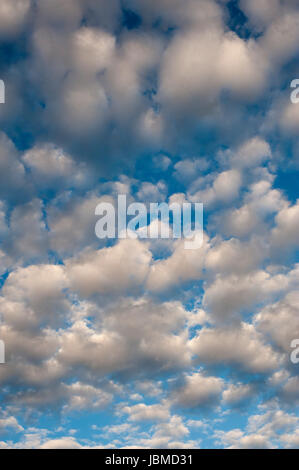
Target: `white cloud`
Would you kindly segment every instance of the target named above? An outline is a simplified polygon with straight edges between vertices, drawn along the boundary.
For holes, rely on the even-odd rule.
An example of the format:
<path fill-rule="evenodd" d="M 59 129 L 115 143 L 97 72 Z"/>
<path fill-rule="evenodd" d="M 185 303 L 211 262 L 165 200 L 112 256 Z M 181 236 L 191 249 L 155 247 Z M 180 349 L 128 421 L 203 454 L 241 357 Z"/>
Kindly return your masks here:
<path fill-rule="evenodd" d="M 240 172 L 234 169 L 230 169 L 232 170 L 227 170 L 215 175 L 212 185 L 209 185 L 209 180 L 206 188 L 198 191 L 190 196 L 189 194 L 189 200 L 196 202 L 202 202 L 206 206 L 210 207 L 216 204 L 224 204 L 231 203 L 239 194 L 240 189 L 242 184 L 242 176 Z M 210 179 L 210 176 L 207 178 Z"/>
<path fill-rule="evenodd" d="M 235 153 L 231 154 L 231 161 L 232 165 L 240 166 L 242 168 L 252 167 L 260 165 L 265 161 L 271 158 L 272 153 L 269 144 L 265 140 L 260 137 L 254 137 L 247 141 L 238 148 Z"/>
<path fill-rule="evenodd" d="M 287 9 L 283 14 L 278 16 L 270 25 L 266 31 L 260 42 L 268 57 L 273 61 L 279 64 L 281 63 L 285 63 L 295 56 L 297 49 L 299 34 L 299 15 L 297 11 L 292 11 L 292 9 Z"/>
<path fill-rule="evenodd" d="M 102 71 L 109 66 L 113 58 L 115 47 L 115 38 L 110 34 L 97 28 L 92 28 L 82 27 L 76 31 L 72 39 L 72 55 L 71 59 L 77 73 L 86 75 L 95 74 Z"/>
<path fill-rule="evenodd" d="M 124 373 L 139 374 L 148 370 L 166 370 L 179 369 L 189 364 L 191 359 L 187 344 L 187 335 L 184 329 L 187 313 L 183 308 L 180 303 L 174 302 L 158 304 L 146 299 L 139 300 L 125 299 L 119 303 L 111 306 L 101 312 L 100 308 L 90 312 L 93 316 L 97 315 L 101 328 L 92 328 L 87 321 L 77 320 L 69 329 L 64 331 L 61 337 L 61 346 L 58 357 L 59 362 L 67 366 L 83 366 L 102 375 L 113 372 Z"/>
<path fill-rule="evenodd" d="M 114 246 L 109 248 L 103 248 L 102 250 L 86 252 L 77 258 L 66 260 L 66 271 L 73 289 L 77 291 L 84 296 L 89 296 L 96 293 L 108 294 L 111 293 L 124 293 L 126 290 L 135 289 L 141 286 L 145 280 L 149 270 L 149 264 L 151 260 L 151 254 L 145 245 L 137 240 L 122 240 Z"/>
<path fill-rule="evenodd" d="M 221 328 L 204 328 L 200 330 L 196 337 L 191 340 L 190 345 L 192 350 L 197 357 L 199 361 L 209 364 L 227 364 L 232 366 L 236 366 L 247 371 L 258 373 L 264 373 L 271 372 L 279 366 L 279 356 L 264 340 L 263 336 L 255 330 L 253 325 L 243 323 L 237 327 L 219 329 Z"/>
<path fill-rule="evenodd" d="M 296 336 L 296 332 L 299 332 L 299 320 L 298 316 L 299 306 L 299 293 L 296 291 L 291 291 L 283 298 L 278 303 L 267 305 L 261 312 L 256 315 L 255 320 L 258 329 L 267 335 L 269 335 L 276 345 L 288 354 L 292 351 L 290 346 L 291 342 Z"/>
<path fill-rule="evenodd" d="M 202 406 L 214 405 L 219 399 L 224 385 L 222 379 L 218 377 L 206 376 L 199 372 L 185 377 L 185 383 L 180 387 L 173 391 L 171 399 L 173 404 L 185 408 L 194 408 Z"/>
<path fill-rule="evenodd" d="M 51 439 L 47 440 L 41 444 L 38 448 L 43 449 L 81 449 L 83 446 L 77 442 L 75 438 L 70 436 L 54 439 Z"/>
<path fill-rule="evenodd" d="M 271 235 L 271 239 L 272 245 L 274 250 L 283 250 L 287 251 L 291 250 L 298 245 L 299 218 L 299 202 L 291 206 L 290 205 L 281 209 L 275 218 L 276 226 L 273 230 Z"/>
<path fill-rule="evenodd" d="M 208 251 L 205 262 L 205 266 L 216 274 L 225 273 L 236 273 L 240 274 L 249 272 L 257 267 L 265 256 L 265 248 L 259 240 L 253 239 L 248 243 L 243 243 L 233 237 L 232 239 L 217 244 Z"/>
<path fill-rule="evenodd" d="M 112 395 L 106 391 L 84 383 L 77 382 L 70 385 L 64 385 L 66 394 L 69 396 L 69 400 L 68 404 L 64 408 L 64 412 L 68 412 L 74 410 L 94 409 L 95 410 L 102 409 L 108 406 L 112 400 Z"/>
<path fill-rule="evenodd" d="M 2 0 L 0 6 L 0 26 L 1 36 L 8 37 L 14 36 L 21 31 L 23 27 L 25 22 L 28 17 L 31 6 L 31 0 L 15 0 L 13 3 L 9 0 Z"/>
<path fill-rule="evenodd" d="M 204 237 L 203 245 L 199 248 L 194 250 L 185 250 L 184 240 L 179 240 L 176 244 L 173 253 L 167 259 L 156 261 L 151 265 L 146 285 L 149 290 L 153 292 L 158 292 L 169 289 L 177 285 L 181 282 L 185 282 L 191 280 L 198 280 L 203 278 L 203 274 L 202 270 L 204 266 L 204 262 L 207 250 L 208 250 L 208 242 L 207 237 Z"/>
<path fill-rule="evenodd" d="M 253 395 L 253 391 L 252 387 L 248 384 L 230 384 L 228 388 L 224 391 L 222 396 L 223 400 L 226 404 L 234 406 L 235 405 L 246 402 L 251 399 L 252 395 Z"/>
<path fill-rule="evenodd" d="M 79 188 L 86 186 L 87 183 L 92 181 L 91 172 L 87 170 L 87 166 L 82 163 L 76 164 L 63 150 L 50 144 L 46 145 L 36 146 L 26 152 L 25 153 L 22 158 L 26 166 L 30 168 L 35 184 L 42 188 L 48 187 L 52 189 L 56 187 L 60 188 L 75 187 Z"/>
<path fill-rule="evenodd" d="M 11 416 L 3 418 L 0 418 L 0 430 L 2 431 L 7 429 L 8 428 L 13 428 L 15 432 L 20 432 L 24 430 L 24 428 L 20 425 L 15 417 Z"/>
<path fill-rule="evenodd" d="M 18 191 L 20 195 L 21 200 L 27 185 L 25 175 L 25 170 L 23 165 L 19 159 L 19 155 L 12 141 L 2 132 L 0 134 L 0 180 L 1 186 L 0 193 L 1 197 L 12 199 L 18 198 Z"/>
<path fill-rule="evenodd" d="M 129 416 L 129 420 L 136 422 L 143 421 L 154 421 L 167 420 L 169 417 L 169 410 L 167 406 L 160 404 L 147 405 L 143 403 L 132 406 L 125 406 L 122 410 L 123 413 L 127 413 Z"/>
<path fill-rule="evenodd" d="M 207 311 L 212 313 L 215 318 L 225 321 L 228 318 L 233 318 L 241 313 L 242 311 L 247 310 L 261 302 L 267 302 L 272 296 L 284 291 L 288 286 L 288 277 L 280 273 L 273 275 L 266 271 L 256 270 L 244 275 L 238 274 L 217 275 L 211 284 L 206 286 L 203 300 L 203 304 Z"/>
<path fill-rule="evenodd" d="M 49 236 L 52 249 L 62 256 L 70 256 L 75 253 L 77 254 L 84 248 L 91 247 L 95 247 L 99 242 L 95 234 L 95 225 L 97 220 L 95 214 L 95 208 L 101 202 L 111 202 L 114 206 L 114 201 L 111 196 L 99 197 L 96 193 L 92 192 L 85 195 L 85 197 L 75 197 L 72 191 L 65 193 L 60 197 L 53 201 L 51 205 L 47 208 L 47 217 L 50 230 Z"/>
<path fill-rule="evenodd" d="M 241 0 L 240 4 L 242 9 L 249 18 L 252 23 L 252 25 L 258 29 L 263 28 L 268 25 L 281 14 L 280 0 Z"/>

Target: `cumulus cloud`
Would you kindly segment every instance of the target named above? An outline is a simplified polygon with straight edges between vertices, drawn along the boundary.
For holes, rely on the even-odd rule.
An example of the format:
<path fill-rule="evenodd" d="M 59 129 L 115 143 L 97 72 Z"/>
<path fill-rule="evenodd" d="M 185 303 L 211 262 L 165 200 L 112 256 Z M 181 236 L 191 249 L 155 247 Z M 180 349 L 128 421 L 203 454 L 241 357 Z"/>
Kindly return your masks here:
<path fill-rule="evenodd" d="M 275 304 L 267 305 L 261 312 L 256 315 L 256 323 L 260 331 L 270 336 L 277 346 L 287 353 L 290 353 L 290 344 L 296 334 L 299 330 L 298 316 L 299 302 L 298 291 L 290 291 L 285 297 Z"/>
<path fill-rule="evenodd" d="M 0 10 L 1 24 L 0 22 L 1 37 L 6 37 L 10 38 L 16 35 L 21 32 L 29 15 L 30 10 L 31 6 L 31 0 L 18 0 L 13 4 L 8 0 L 3 0 L 1 3 Z"/>
<path fill-rule="evenodd" d="M 1 447 L 42 448 L 129 447 L 190 448 L 210 445 L 235 448 L 298 447 L 298 380 L 294 364 L 289 364 L 290 343 L 298 328 L 298 271 L 295 255 L 298 244 L 298 206 L 291 171 L 296 178 L 298 107 L 289 101 L 290 83 L 295 77 L 298 51 L 298 6 L 295 0 L 242 0 L 234 2 L 207 0 L 126 0 L 67 0 L 2 0 L 0 6 L 1 77 L 6 83 L 6 103 L 0 106 L 0 276 L 0 339 L 5 342 L 6 364 L 0 367 L 2 410 L 0 418 Z M 125 194 L 131 202 L 204 202 L 204 238 L 200 249 L 185 250 L 184 240 L 145 240 L 141 228 L 136 239 L 100 240 L 95 236 L 95 207 L 104 200 L 116 206 L 117 194 Z M 76 438 L 77 418 L 96 416 L 89 431 L 84 428 Z M 232 416 L 239 408 L 245 416 L 236 429 Z M 61 415 L 61 426 L 52 429 L 50 415 Z M 109 422 L 101 425 L 101 413 L 109 408 Z M 208 420 L 197 417 L 208 409 Z M 162 226 L 156 220 L 150 228 Z"/>
<path fill-rule="evenodd" d="M 15 206 L 11 212 L 9 218 L 9 231 L 3 239 L 3 247 L 10 260 L 9 267 L 21 265 L 34 262 L 45 262 L 47 258 L 48 240 L 47 235 L 48 233 L 43 211 L 43 204 L 40 199 L 36 198 L 27 203 Z"/>
<path fill-rule="evenodd" d="M 145 245 L 136 240 L 123 240 L 113 247 L 82 254 L 78 259 L 70 259 L 66 261 L 66 270 L 72 286 L 74 290 L 78 291 L 82 296 L 89 296 L 96 293 L 101 293 L 124 292 L 142 285 L 145 280 L 149 270 L 149 264 L 151 260 L 151 254 Z"/>
<path fill-rule="evenodd" d="M 63 193 L 61 197 L 57 197 L 48 208 L 47 213 L 47 221 L 50 228 L 49 237 L 49 242 L 52 249 L 63 257 L 69 257 L 79 252 L 86 247 L 94 248 L 99 245 L 99 241 L 95 235 L 95 226 L 96 220 L 95 213 L 95 209 L 100 202 L 109 202 L 114 206 L 114 201 L 111 196 L 103 197 L 98 196 L 95 192 L 88 193 L 83 197 L 74 197 L 71 190 Z"/>
<path fill-rule="evenodd" d="M 298 243 L 298 220 L 299 206 L 298 201 L 296 204 L 285 207 L 278 213 L 275 220 L 276 224 L 272 232 L 271 242 L 274 250 L 280 250 L 282 249 L 286 251 L 292 250 Z"/>
<path fill-rule="evenodd" d="M 185 377 L 185 383 L 173 391 L 172 400 L 175 405 L 178 406 L 189 409 L 205 406 L 214 405 L 220 399 L 220 395 L 224 384 L 220 377 L 206 376 L 199 372 Z"/>
<path fill-rule="evenodd" d="M 183 113 L 187 108 L 189 113 L 196 116 L 206 113 L 218 104 L 219 96 L 222 90 L 228 90 L 233 96 L 248 100 L 260 93 L 264 88 L 266 84 L 268 64 L 263 52 L 253 40 L 246 42 L 233 33 L 225 33 L 217 24 L 217 27 L 203 27 L 201 31 L 192 30 L 176 35 L 166 50 L 161 72 L 161 82 L 159 91 L 162 103 L 174 111 Z M 210 54 L 205 54 L 208 46 Z"/>
<path fill-rule="evenodd" d="M 152 405 L 146 405 L 142 403 L 129 407 L 124 407 L 122 411 L 129 415 L 129 420 L 135 421 L 152 421 L 166 420 L 169 416 L 169 412 L 168 407 L 162 404 Z"/>
<path fill-rule="evenodd" d="M 272 274 L 266 271 L 253 271 L 248 274 L 242 275 L 231 274 L 222 276 L 218 275 L 212 284 L 206 286 L 203 301 L 205 308 L 209 311 L 218 319 L 224 321 L 235 318 L 238 313 L 246 311 L 261 302 L 265 302 L 278 293 L 284 291 L 288 286 L 288 278 L 283 274 Z"/>
<path fill-rule="evenodd" d="M 48 145 L 33 147 L 24 154 L 22 159 L 24 163 L 30 170 L 35 184 L 42 190 L 48 188 L 54 189 L 55 188 L 59 189 L 78 188 L 86 187 L 86 185 L 92 181 L 92 176 L 84 164 L 76 165 L 69 155 L 65 154 L 62 149 L 56 147 L 49 144 Z"/>
<path fill-rule="evenodd" d="M 1 148 L 0 153 L 1 187 L 0 197 L 13 201 L 17 200 L 21 201 L 26 195 L 26 186 L 28 187 L 26 179 L 24 167 L 19 158 L 19 155 L 12 141 L 1 131 L 0 138 L 0 144 Z"/>
<path fill-rule="evenodd" d="M 191 359 L 187 346 L 187 339 L 184 327 L 186 312 L 180 304 L 174 303 L 155 304 L 145 299 L 134 300 L 127 300 L 120 304 L 110 307 L 106 313 L 100 317 L 102 325 L 101 329 L 93 329 L 86 321 L 78 320 L 61 336 L 61 348 L 59 352 L 59 360 L 64 364 L 75 366 L 83 366 L 97 371 L 100 375 L 108 372 L 129 373 L 139 374 L 139 367 L 141 373 L 147 369 L 164 370 L 183 367 L 189 364 Z"/>
<path fill-rule="evenodd" d="M 226 404 L 231 405 L 239 405 L 245 401 L 246 403 L 252 397 L 253 391 L 252 387 L 248 384 L 231 384 L 223 393 L 223 400 Z"/>
<path fill-rule="evenodd" d="M 181 282 L 185 282 L 191 280 L 199 280 L 203 278 L 204 259 L 208 248 L 208 240 L 205 236 L 203 244 L 199 249 L 193 250 L 186 250 L 183 240 L 178 241 L 172 254 L 168 258 L 154 262 L 151 266 L 149 272 L 146 285 L 149 290 L 153 292 L 157 292 L 169 289 L 177 285 Z"/>
<path fill-rule="evenodd" d="M 205 179 L 202 181 L 198 181 L 199 184 L 205 186 L 204 188 L 197 191 L 192 191 L 189 197 L 191 201 L 198 202 L 198 201 L 202 202 L 205 206 L 209 207 L 218 204 L 225 204 L 230 203 L 238 196 L 242 183 L 242 175 L 238 170 L 232 169 L 231 170 L 227 170 L 217 174 L 214 176 L 212 185 L 209 181 L 210 178 Z M 196 187 L 196 183 L 195 181 L 194 190 Z"/>
<path fill-rule="evenodd" d="M 279 367 L 279 355 L 264 341 L 263 336 L 256 331 L 253 325 L 243 323 L 240 327 L 226 328 L 204 328 L 200 330 L 196 337 L 191 340 L 191 348 L 197 356 L 199 361 L 203 361 L 212 364 L 219 364 L 236 365 L 244 370 L 256 373 L 268 373 Z"/>
<path fill-rule="evenodd" d="M 271 149 L 269 145 L 266 141 L 259 137 L 255 137 L 242 144 L 231 156 L 231 161 L 232 165 L 239 166 L 245 168 L 259 165 L 271 157 Z"/>

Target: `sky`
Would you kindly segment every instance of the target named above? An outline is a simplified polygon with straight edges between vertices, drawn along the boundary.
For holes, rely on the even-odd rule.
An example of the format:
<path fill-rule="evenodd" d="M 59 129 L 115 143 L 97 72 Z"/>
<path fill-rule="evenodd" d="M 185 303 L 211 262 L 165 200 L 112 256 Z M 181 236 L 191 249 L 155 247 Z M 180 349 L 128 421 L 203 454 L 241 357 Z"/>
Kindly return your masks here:
<path fill-rule="evenodd" d="M 5 84 L 5 104 L 0 104 L 0 339 L 5 345 L 5 364 L 0 364 L 0 448 L 299 448 L 299 364 L 291 361 L 291 342 L 299 336 L 299 208 L 298 189 L 299 165 L 299 105 L 291 100 L 291 82 L 299 77 L 299 2 L 295 0 L 0 0 L 0 78 Z M 204 208 L 203 243 L 199 249 L 185 250 L 183 239 L 98 239 L 95 234 L 95 207 L 103 201 L 115 204 L 120 193 L 130 202 L 202 203 Z"/>

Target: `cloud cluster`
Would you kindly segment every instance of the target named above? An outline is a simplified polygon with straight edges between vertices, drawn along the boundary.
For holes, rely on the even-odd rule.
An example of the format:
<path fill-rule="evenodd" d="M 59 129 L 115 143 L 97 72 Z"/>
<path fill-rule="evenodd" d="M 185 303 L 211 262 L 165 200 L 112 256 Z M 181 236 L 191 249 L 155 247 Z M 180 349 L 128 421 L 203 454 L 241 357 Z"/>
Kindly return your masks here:
<path fill-rule="evenodd" d="M 0 448 L 114 448 L 151 447 L 182 448 L 218 446 L 231 448 L 298 447 L 298 370 L 290 360 L 290 343 L 299 334 L 298 259 L 299 204 L 292 173 L 298 177 L 298 106 L 290 102 L 290 84 L 297 74 L 299 14 L 296 0 L 241 0 L 233 3 L 225 0 L 125 0 L 39 0 L 0 1 L 0 39 L 1 77 L 6 83 L 6 103 L 0 110 L 0 339 L 5 341 L 7 363 L 0 367 L 1 396 L 4 405 L 0 415 Z M 116 208 L 118 194 L 126 194 L 128 202 L 202 202 L 204 206 L 204 234 L 201 248 L 186 251 L 183 240 L 128 239 L 100 240 L 95 236 L 95 207 L 101 202 L 110 202 Z M 73 429 L 88 416 L 89 428 Z M 52 425 L 53 415 L 61 417 L 61 426 Z"/>

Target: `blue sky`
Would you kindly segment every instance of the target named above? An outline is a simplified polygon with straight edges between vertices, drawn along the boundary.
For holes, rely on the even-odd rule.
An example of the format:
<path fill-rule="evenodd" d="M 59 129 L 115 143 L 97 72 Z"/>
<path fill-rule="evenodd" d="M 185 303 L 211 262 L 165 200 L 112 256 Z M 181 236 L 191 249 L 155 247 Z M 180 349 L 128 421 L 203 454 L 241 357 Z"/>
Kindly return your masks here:
<path fill-rule="evenodd" d="M 0 77 L 6 86 L 6 101 L 0 108 L 0 339 L 5 342 L 6 364 L 0 364 L 1 403 L 0 416 L 0 448 L 135 448 L 299 448 L 299 365 L 291 363 L 291 341 L 299 337 L 299 249 L 298 154 L 299 106 L 291 101 L 291 81 L 299 77 L 299 8 L 296 0 L 110 0 L 0 0 Z M 104 201 L 116 205 L 117 195 L 125 193 L 129 202 L 199 202 L 204 204 L 204 242 L 198 250 L 185 250 L 183 240 L 128 239 L 100 240 L 95 236 L 95 206 Z"/>

